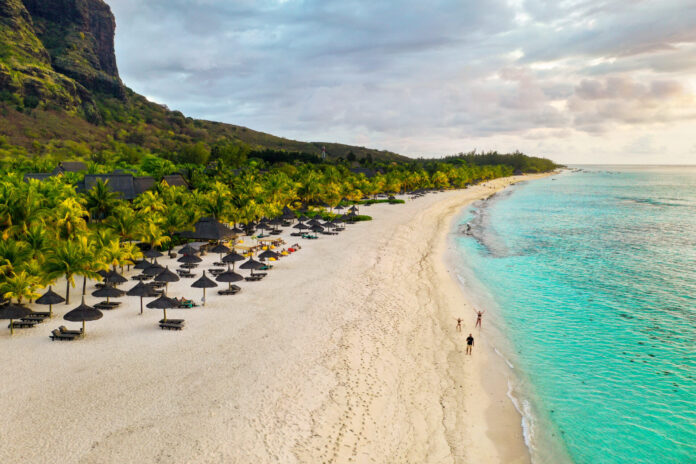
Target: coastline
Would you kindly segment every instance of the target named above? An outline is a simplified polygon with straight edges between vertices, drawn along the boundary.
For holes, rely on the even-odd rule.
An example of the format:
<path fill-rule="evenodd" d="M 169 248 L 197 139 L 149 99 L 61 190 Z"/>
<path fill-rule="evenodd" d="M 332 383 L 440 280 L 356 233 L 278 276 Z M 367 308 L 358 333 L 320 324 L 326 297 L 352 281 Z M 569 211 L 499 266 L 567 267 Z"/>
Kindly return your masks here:
<path fill-rule="evenodd" d="M 0 456 L 10 461 L 43 462 L 59 452 L 64 462 L 298 462 L 528 462 L 529 457 L 519 457 L 524 448 L 519 417 L 509 412 L 506 383 L 484 375 L 495 362 L 478 342 L 473 357 L 464 358 L 463 335 L 454 331 L 456 318 L 464 317 L 464 332 L 473 326 L 473 318 L 463 311 L 466 296 L 443 260 L 453 220 L 465 205 L 532 176 L 496 179 L 468 189 L 435 194 L 401 205 L 374 205 L 361 210 L 376 220 L 351 226 L 339 237 L 302 243 L 303 250 L 278 262 L 268 278 L 258 284 L 244 284 L 242 293 L 233 297 L 209 296 L 206 308 L 176 311 L 171 317 L 185 317 L 188 326 L 180 333 L 161 332 L 155 326 L 162 313 L 148 309 L 141 317 L 138 298 L 127 298 L 121 309 L 107 313 L 102 320 L 87 324 L 88 339 L 71 343 L 49 343 L 47 333 L 62 323 L 62 314 L 76 305 L 54 307 L 58 317 L 41 327 L 1 339 L 0 360 L 9 372 L 23 372 L 3 381 L 7 394 L 0 398 L 0 404 L 11 427 L 3 432 Z M 170 284 L 170 295 L 200 298 L 200 291 L 189 287 L 191 280 Z M 205 257 L 206 265 L 217 259 L 216 254 Z"/>

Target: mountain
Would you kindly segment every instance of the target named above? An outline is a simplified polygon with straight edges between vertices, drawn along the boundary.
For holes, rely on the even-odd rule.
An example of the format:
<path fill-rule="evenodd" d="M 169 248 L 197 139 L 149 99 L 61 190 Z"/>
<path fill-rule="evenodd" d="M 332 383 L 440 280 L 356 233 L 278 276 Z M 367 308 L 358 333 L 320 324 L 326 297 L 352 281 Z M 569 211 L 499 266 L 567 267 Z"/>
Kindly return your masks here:
<path fill-rule="evenodd" d="M 5 137 L 0 142 L 21 147 L 29 154 L 43 154 L 74 150 L 66 156 L 105 151 L 122 151 L 124 146 L 165 156 L 182 151 L 201 143 L 208 147 L 222 143 L 234 145 L 246 151 L 273 150 L 320 155 L 324 147 L 329 157 L 349 157 L 350 152 L 358 159 L 366 157 L 384 161 L 401 161 L 409 158 L 390 152 L 333 143 L 295 141 L 252 130 L 241 126 L 187 118 L 181 113 L 151 102 L 129 89 L 120 79 L 114 49 L 115 19 L 108 5 L 103 0 L 0 0 L 0 136 Z"/>

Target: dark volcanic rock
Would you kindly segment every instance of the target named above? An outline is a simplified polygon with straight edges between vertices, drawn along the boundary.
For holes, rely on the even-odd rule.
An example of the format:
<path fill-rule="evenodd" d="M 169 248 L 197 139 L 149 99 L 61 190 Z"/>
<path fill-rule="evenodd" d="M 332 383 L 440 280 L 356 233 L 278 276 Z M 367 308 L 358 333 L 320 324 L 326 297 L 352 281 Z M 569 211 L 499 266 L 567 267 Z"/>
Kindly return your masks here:
<path fill-rule="evenodd" d="M 36 34 L 50 54 L 52 66 L 57 71 L 74 79 L 88 89 L 122 98 L 125 94 L 125 89 L 119 78 L 114 49 L 115 19 L 108 5 L 101 0 L 22 0 L 31 17 Z"/>

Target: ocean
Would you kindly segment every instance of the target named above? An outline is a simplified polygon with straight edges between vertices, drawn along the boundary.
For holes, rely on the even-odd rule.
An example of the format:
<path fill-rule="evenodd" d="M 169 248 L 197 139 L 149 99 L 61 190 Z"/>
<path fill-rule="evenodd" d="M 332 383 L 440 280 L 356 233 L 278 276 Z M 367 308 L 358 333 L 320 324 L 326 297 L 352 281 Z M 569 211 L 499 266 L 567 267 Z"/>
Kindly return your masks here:
<path fill-rule="evenodd" d="M 486 311 L 478 337 L 487 337 L 510 368 L 510 396 L 522 414 L 525 437 L 535 463 L 617 464 L 622 463 L 696 463 L 696 167 L 587 166 L 542 179 L 518 184 L 466 209 L 456 221 L 453 233 L 457 274 L 478 308 Z"/>

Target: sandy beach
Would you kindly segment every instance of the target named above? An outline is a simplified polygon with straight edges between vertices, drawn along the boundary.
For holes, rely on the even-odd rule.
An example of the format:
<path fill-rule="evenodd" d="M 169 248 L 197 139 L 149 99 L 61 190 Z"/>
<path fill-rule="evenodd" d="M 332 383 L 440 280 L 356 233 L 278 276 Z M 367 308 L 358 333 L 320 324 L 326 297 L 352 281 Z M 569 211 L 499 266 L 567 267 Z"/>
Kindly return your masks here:
<path fill-rule="evenodd" d="M 288 244 L 300 241 L 302 250 L 277 262 L 264 281 L 239 283 L 243 290 L 235 296 L 220 296 L 211 288 L 205 307 L 168 311 L 168 317 L 186 319 L 186 328 L 180 332 L 161 331 L 156 325 L 163 311 L 146 309 L 140 316 L 138 297 L 125 297 L 122 307 L 87 325 L 87 338 L 72 342 L 50 342 L 49 331 L 60 326 L 78 327 L 61 319 L 63 314 L 78 305 L 82 280 L 71 292 L 71 305 L 54 305 L 54 319 L 11 336 L 5 325 L 0 335 L 0 362 L 4 369 L 1 397 L 0 457 L 4 462 L 41 463 L 57 461 L 65 463 L 221 463 L 529 463 L 518 414 L 506 395 L 507 381 L 499 361 L 479 335 L 473 356 L 464 356 L 465 337 L 473 328 L 475 314 L 445 261 L 452 219 L 463 206 L 531 176 L 498 179 L 464 190 L 433 194 L 399 205 L 378 204 L 360 209 L 375 220 L 351 225 L 341 235 L 312 241 L 286 237 Z M 202 290 L 189 288 L 193 278 L 169 284 L 169 296 L 186 296 L 200 303 Z M 220 256 L 208 254 L 199 269 L 208 268 Z M 95 288 L 92 281 L 87 286 L 87 304 L 100 301 L 90 295 Z M 455 331 L 456 317 L 465 319 L 462 333 Z M 59 280 L 53 288 L 63 295 L 64 285 Z M 174 260 L 165 259 L 158 262 L 175 268 Z M 135 280 L 121 286 L 131 289 Z"/>

